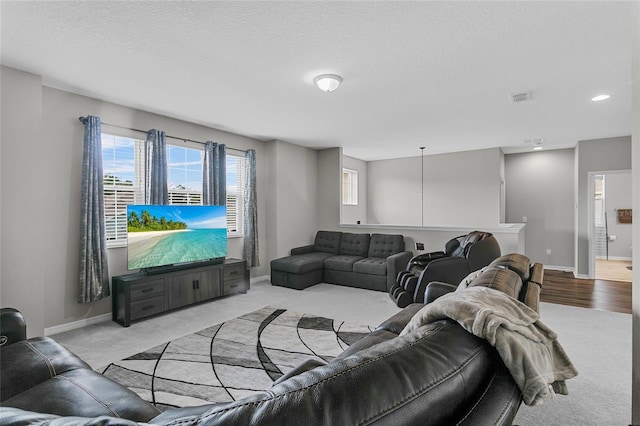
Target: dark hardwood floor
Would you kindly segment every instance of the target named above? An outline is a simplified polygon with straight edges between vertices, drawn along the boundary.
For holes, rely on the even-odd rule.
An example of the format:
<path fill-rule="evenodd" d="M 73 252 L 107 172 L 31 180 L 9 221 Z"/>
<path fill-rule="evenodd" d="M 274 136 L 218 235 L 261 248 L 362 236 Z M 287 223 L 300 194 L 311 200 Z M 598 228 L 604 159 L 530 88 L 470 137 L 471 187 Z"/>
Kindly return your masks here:
<path fill-rule="evenodd" d="M 551 270 L 545 270 L 540 300 L 545 302 L 624 313 L 632 313 L 632 282 L 585 279 L 577 278 L 570 272 Z"/>

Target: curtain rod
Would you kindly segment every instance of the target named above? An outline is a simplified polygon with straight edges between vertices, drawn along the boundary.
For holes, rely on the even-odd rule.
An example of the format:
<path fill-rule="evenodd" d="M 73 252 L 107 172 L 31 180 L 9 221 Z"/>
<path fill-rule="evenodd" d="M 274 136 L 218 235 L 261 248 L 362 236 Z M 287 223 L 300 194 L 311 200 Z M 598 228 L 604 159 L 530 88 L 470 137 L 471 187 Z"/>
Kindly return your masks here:
<path fill-rule="evenodd" d="M 133 131 L 142 133 L 147 134 L 148 131 L 119 125 L 103 122 L 100 123 L 103 125 Z M 201 144 L 205 145 L 205 142 L 180 137 L 172 136 L 167 134 L 165 137 L 186 142 L 192 142 Z M 239 149 L 224 145 L 228 149 L 240 152 L 246 153 L 246 150 Z M 82 116 L 78 117 L 79 121 L 84 122 L 86 118 Z"/>

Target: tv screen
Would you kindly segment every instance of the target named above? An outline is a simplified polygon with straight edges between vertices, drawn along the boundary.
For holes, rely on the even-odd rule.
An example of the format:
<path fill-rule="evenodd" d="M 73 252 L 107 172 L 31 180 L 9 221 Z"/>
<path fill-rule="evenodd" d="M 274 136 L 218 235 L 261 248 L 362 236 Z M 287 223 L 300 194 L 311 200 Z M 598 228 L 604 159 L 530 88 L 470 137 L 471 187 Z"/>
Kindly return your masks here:
<path fill-rule="evenodd" d="M 133 270 L 213 260 L 226 258 L 227 252 L 226 206 L 178 205 L 127 205 L 127 213 L 128 269 Z"/>

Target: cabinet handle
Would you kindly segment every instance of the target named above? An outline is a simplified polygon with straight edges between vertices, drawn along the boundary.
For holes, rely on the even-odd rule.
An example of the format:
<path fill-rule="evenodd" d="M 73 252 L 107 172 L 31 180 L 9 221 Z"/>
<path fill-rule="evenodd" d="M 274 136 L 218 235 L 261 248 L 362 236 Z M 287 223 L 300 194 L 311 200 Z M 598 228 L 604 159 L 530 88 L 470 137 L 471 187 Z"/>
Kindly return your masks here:
<path fill-rule="evenodd" d="M 228 274 L 233 275 L 234 275 L 238 273 L 238 271 L 232 271 Z"/>
<path fill-rule="evenodd" d="M 142 290 L 142 293 L 148 293 L 153 291 L 153 288 L 146 288 Z"/>
<path fill-rule="evenodd" d="M 234 288 L 238 286 L 240 284 L 233 284 L 228 287 L 233 288 Z"/>
<path fill-rule="evenodd" d="M 140 309 L 144 310 L 142 311 L 151 309 L 155 306 L 153 305 L 149 305 L 145 306 Z"/>

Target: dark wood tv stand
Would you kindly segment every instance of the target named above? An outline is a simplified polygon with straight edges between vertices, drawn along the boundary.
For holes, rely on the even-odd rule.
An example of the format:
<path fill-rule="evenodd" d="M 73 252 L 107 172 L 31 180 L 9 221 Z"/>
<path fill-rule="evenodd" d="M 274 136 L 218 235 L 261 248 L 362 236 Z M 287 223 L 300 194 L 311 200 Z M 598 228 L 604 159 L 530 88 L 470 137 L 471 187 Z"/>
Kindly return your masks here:
<path fill-rule="evenodd" d="M 221 263 L 202 266 L 198 265 L 188 268 L 181 267 L 177 270 L 171 270 L 158 274 L 148 275 L 142 272 L 112 277 L 112 320 L 127 328 L 135 320 L 211 299 L 238 293 L 245 293 L 250 288 L 249 273 L 244 260 L 236 259 L 226 259 Z"/>

